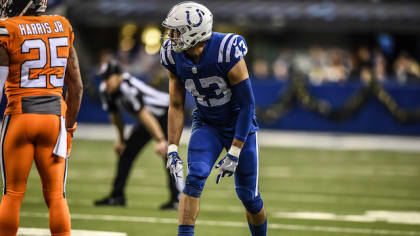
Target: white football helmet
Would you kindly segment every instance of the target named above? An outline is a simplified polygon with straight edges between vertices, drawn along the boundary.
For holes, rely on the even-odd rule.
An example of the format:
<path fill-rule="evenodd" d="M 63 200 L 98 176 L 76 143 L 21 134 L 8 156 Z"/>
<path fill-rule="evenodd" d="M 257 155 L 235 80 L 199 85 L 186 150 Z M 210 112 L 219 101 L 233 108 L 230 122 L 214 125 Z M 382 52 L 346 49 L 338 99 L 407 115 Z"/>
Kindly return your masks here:
<path fill-rule="evenodd" d="M 188 49 L 194 46 L 198 43 L 209 39 L 212 34 L 213 16 L 209 9 L 203 5 L 195 2 L 181 2 L 176 5 L 170 10 L 162 24 L 166 29 L 175 31 L 178 37 L 174 37 L 170 32 L 169 37 L 171 41 L 171 48 L 176 52 L 180 52 Z"/>

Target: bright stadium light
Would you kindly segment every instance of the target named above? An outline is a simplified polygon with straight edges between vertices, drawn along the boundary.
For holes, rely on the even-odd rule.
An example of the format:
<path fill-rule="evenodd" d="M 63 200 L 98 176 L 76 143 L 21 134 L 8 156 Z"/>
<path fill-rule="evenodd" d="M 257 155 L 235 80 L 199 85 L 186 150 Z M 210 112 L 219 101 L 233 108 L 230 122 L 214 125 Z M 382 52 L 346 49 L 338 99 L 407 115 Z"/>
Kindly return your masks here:
<path fill-rule="evenodd" d="M 156 27 L 148 27 L 144 29 L 141 38 L 143 43 L 147 45 L 151 45 L 158 44 L 160 43 L 161 31 Z"/>
<path fill-rule="evenodd" d="M 129 51 L 134 47 L 135 43 L 134 35 L 136 34 L 137 29 L 137 25 L 133 24 L 130 23 L 123 26 L 120 33 L 120 47 L 122 51 Z"/>
<path fill-rule="evenodd" d="M 145 44 L 145 52 L 151 55 L 155 54 L 159 51 L 160 47 L 160 40 L 162 32 L 161 32 L 159 28 L 155 27 L 146 27 L 143 31 L 141 37 L 142 42 Z"/>
<path fill-rule="evenodd" d="M 137 29 L 137 25 L 133 24 L 129 23 L 131 24 L 128 24 L 124 25 L 122 29 L 121 30 L 121 36 L 124 37 L 132 36 L 136 33 Z"/>
<path fill-rule="evenodd" d="M 161 46 L 159 45 L 161 44 L 156 44 L 158 45 L 145 45 L 145 50 L 147 54 L 152 55 L 153 55 L 159 52 Z"/>
<path fill-rule="evenodd" d="M 120 47 L 122 51 L 129 51 L 133 48 L 135 44 L 135 40 L 131 37 L 124 37 L 120 42 Z"/>

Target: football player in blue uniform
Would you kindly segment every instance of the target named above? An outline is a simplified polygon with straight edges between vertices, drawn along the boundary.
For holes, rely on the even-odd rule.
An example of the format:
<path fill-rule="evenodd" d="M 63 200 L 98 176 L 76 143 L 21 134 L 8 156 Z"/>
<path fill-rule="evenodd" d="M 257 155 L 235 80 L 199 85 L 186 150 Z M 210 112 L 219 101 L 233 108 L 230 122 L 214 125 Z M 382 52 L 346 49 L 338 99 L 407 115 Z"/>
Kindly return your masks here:
<path fill-rule="evenodd" d="M 192 133 L 188 148 L 188 174 L 179 207 L 179 219 L 178 236 L 193 236 L 195 223 L 199 210 L 199 200 L 206 181 L 223 148 L 229 151 L 216 166 L 219 170 L 216 180 L 217 184 L 226 176 L 234 176 L 236 191 L 245 208 L 250 230 L 253 236 L 265 236 L 267 229 L 267 221 L 265 209 L 258 188 L 258 163 L 257 126 L 254 108 L 254 97 L 244 57 L 248 50 L 244 38 L 238 35 L 212 32 L 213 17 L 211 12 L 203 5 L 192 2 L 182 2 L 173 7 L 162 24 L 168 31 L 169 40 L 163 43 L 160 53 L 162 65 L 168 70 L 170 81 L 170 99 L 168 129 L 168 167 L 176 179 L 183 170 L 182 161 L 178 154 L 177 150 L 184 123 L 184 111 L 185 91 L 189 92 L 195 97 L 196 108 L 193 113 L 193 120 Z"/>

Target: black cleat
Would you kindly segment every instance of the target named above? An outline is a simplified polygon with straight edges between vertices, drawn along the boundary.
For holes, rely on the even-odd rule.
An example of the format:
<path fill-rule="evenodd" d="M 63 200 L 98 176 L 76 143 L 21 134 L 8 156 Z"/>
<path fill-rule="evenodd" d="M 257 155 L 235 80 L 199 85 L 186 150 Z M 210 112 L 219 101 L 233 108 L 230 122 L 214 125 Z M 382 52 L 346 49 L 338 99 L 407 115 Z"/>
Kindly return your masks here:
<path fill-rule="evenodd" d="M 96 206 L 126 206 L 125 196 L 121 196 L 115 197 L 110 196 L 103 199 L 95 201 L 94 204 Z"/>
<path fill-rule="evenodd" d="M 177 210 L 178 208 L 179 202 L 177 201 L 170 201 L 166 203 L 165 203 L 160 206 L 160 210 Z"/>

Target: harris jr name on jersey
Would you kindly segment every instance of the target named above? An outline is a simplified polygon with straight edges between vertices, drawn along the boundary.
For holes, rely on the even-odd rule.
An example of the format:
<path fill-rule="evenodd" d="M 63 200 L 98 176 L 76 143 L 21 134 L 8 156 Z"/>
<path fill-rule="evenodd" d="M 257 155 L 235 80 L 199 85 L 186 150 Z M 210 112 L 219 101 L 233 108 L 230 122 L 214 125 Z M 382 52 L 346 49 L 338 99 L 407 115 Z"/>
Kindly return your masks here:
<path fill-rule="evenodd" d="M 53 26 L 50 25 L 50 23 L 46 22 L 27 24 L 18 24 L 19 29 L 22 36 L 31 35 L 40 35 L 47 34 L 64 32 L 63 24 L 59 21 L 54 21 Z"/>

